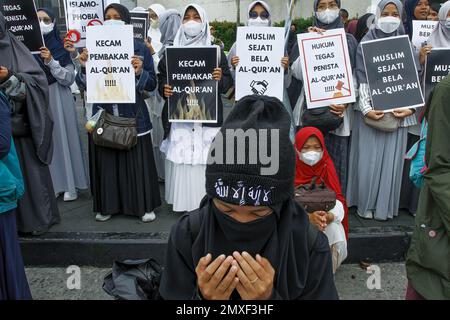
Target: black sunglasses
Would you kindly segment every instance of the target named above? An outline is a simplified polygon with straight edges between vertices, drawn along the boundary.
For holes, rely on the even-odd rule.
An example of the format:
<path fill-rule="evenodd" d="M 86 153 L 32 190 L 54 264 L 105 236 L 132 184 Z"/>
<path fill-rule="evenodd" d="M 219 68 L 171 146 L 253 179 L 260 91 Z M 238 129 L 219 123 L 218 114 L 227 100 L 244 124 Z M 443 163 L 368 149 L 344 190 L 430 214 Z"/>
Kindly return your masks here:
<path fill-rule="evenodd" d="M 266 11 L 263 12 L 259 15 L 258 14 L 258 13 L 254 11 L 250 11 L 249 16 L 250 18 L 255 19 L 259 16 L 259 17 L 261 17 L 261 19 L 265 20 L 269 18 L 270 16 L 268 12 Z"/>

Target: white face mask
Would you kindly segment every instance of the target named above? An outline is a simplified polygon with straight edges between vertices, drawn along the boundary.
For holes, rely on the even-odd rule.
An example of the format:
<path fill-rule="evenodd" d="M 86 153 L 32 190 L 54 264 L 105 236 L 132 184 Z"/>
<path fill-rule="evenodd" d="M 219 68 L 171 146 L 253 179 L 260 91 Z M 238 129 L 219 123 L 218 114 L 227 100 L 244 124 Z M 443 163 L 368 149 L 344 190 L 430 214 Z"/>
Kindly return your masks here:
<path fill-rule="evenodd" d="M 383 17 L 379 19 L 378 18 L 377 27 L 378 29 L 387 34 L 390 34 L 396 31 L 399 27 L 401 22 L 399 18 L 398 18 L 390 16 L 386 17 Z"/>
<path fill-rule="evenodd" d="M 150 26 L 154 29 L 158 29 L 159 27 L 159 19 L 150 19 Z"/>
<path fill-rule="evenodd" d="M 117 20 L 112 19 L 104 21 L 103 25 L 111 26 L 112 25 L 125 25 L 125 22 L 121 20 Z"/>
<path fill-rule="evenodd" d="M 331 10 L 327 8 L 325 11 L 317 12 L 316 14 L 319 21 L 325 24 L 329 24 L 335 21 L 339 16 L 339 10 L 337 9 Z"/>
<path fill-rule="evenodd" d="M 257 27 L 268 27 L 269 25 L 269 19 L 265 19 L 264 21 L 261 17 L 260 17 L 253 19 L 249 19 L 248 22 L 248 26 Z"/>
<path fill-rule="evenodd" d="M 307 151 L 309 152 L 301 152 L 299 155 L 300 160 L 306 164 L 310 166 L 314 166 L 316 164 L 321 160 L 323 156 L 323 152 L 311 151 Z"/>
<path fill-rule="evenodd" d="M 46 24 L 42 21 L 40 21 L 40 28 L 43 35 L 46 35 L 53 31 L 54 27 L 54 23 L 48 24 Z"/>
<path fill-rule="evenodd" d="M 202 30 L 202 23 L 192 20 L 189 21 L 183 24 L 183 27 L 186 35 L 192 38 L 193 38 L 200 34 Z"/>
<path fill-rule="evenodd" d="M 450 29 L 450 18 L 447 18 L 445 24 L 446 28 L 449 29 Z"/>

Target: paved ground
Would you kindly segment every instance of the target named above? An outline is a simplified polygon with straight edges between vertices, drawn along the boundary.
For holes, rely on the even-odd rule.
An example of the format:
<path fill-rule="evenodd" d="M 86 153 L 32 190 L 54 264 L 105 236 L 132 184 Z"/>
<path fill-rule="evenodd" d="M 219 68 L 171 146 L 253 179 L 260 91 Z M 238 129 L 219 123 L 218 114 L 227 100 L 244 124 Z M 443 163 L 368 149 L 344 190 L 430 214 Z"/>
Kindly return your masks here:
<path fill-rule="evenodd" d="M 103 277 L 110 270 L 87 267 L 81 267 L 81 288 L 72 290 L 67 289 L 67 281 L 71 274 L 67 274 L 65 269 L 59 268 L 28 268 L 27 273 L 32 292 L 34 299 L 41 300 L 105 300 L 112 299 L 102 289 Z M 338 271 L 336 275 L 336 283 L 339 293 L 341 299 L 348 300 L 404 300 L 406 279 L 404 263 L 396 263 L 394 264 L 380 264 L 380 289 L 375 288 L 371 290 L 367 288 L 367 279 L 372 276 L 357 265 L 343 265 Z M 376 282 L 369 281 L 372 285 Z"/>

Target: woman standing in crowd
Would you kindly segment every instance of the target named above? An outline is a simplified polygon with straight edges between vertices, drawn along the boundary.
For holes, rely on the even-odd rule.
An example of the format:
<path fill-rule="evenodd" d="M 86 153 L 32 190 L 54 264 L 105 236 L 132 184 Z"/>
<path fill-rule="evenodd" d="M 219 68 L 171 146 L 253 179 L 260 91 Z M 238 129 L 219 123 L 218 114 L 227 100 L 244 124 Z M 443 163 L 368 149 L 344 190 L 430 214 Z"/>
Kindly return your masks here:
<path fill-rule="evenodd" d="M 166 202 L 173 205 L 173 212 L 189 212 L 198 208 L 201 200 L 206 193 L 204 173 L 206 168 L 207 154 L 213 139 L 223 122 L 223 106 L 220 97 L 218 103 L 218 120 L 216 124 L 185 123 L 169 123 L 165 116 L 163 119 L 165 123 L 166 138 L 161 148 L 166 155 L 166 165 L 165 169 L 166 179 Z M 212 46 L 209 24 L 204 9 L 196 4 L 187 5 L 182 14 L 183 22 L 175 37 L 173 45 L 186 47 L 205 46 Z M 214 70 L 213 79 L 219 82 L 218 87 L 218 93 L 225 93 L 231 85 L 231 79 L 226 58 L 222 50 L 218 61 L 220 66 Z M 160 94 L 166 98 L 170 97 L 173 93 L 171 86 L 167 84 L 167 70 L 165 58 L 160 60 L 158 68 L 159 72 L 158 77 Z M 163 114 L 167 116 L 167 102 Z"/>
<path fill-rule="evenodd" d="M 429 0 L 405 0 L 405 10 L 406 14 L 405 18 L 406 20 L 404 25 L 405 31 L 409 36 L 411 40 L 413 31 L 413 20 L 427 20 L 430 9 Z"/>
<path fill-rule="evenodd" d="M 329 105 L 330 112 L 343 118 L 343 124 L 336 130 L 325 135 L 326 144 L 334 163 L 336 167 L 343 193 L 345 194 L 347 186 L 348 167 L 349 147 L 353 115 L 353 109 L 349 103 L 345 105 Z M 314 25 L 307 30 L 312 33 L 316 32 L 321 33 L 327 30 L 332 30 L 344 27 L 339 14 L 341 6 L 341 0 L 314 0 L 314 7 L 315 12 L 314 17 Z M 355 57 L 358 44 L 356 40 L 351 34 L 347 33 L 347 41 L 349 54 L 353 71 L 355 66 Z M 303 89 L 296 106 L 297 113 L 294 111 L 295 116 L 300 118 L 306 107 L 304 90 Z M 292 65 L 293 76 L 298 80 L 303 81 L 300 57 Z M 298 120 L 299 125 L 302 121 Z"/>
<path fill-rule="evenodd" d="M 293 200 L 295 168 L 295 152 L 289 136 L 290 117 L 278 99 L 261 96 L 247 96 L 240 100 L 234 107 L 220 131 L 224 137 L 226 130 L 254 130 L 258 140 L 272 150 L 275 146 L 270 146 L 272 140 L 260 132 L 270 132 L 274 129 L 280 133 L 277 142 L 279 150 L 274 161 L 281 165 L 275 175 L 261 175 L 262 159 L 257 157 L 256 163 L 249 164 L 249 148 L 244 148 L 245 164 L 221 164 L 209 162 L 206 171 L 206 183 L 207 195 L 203 200 L 198 211 L 184 216 L 172 227 L 168 244 L 165 267 L 161 278 L 160 293 L 163 299 L 250 300 L 287 299 L 291 300 L 302 299 L 338 299 L 333 277 L 330 250 L 326 236 L 309 223 L 307 213 Z M 228 148 L 225 139 L 215 139 L 214 150 L 224 150 Z"/>
<path fill-rule="evenodd" d="M 53 151 L 52 135 L 53 129 L 53 123 L 48 105 L 48 86 L 45 74 L 27 48 L 11 34 L 7 31 L 5 17 L 0 12 L 0 89 L 6 96 L 13 110 L 12 115 L 12 132 L 24 179 L 26 191 L 23 198 L 18 204 L 17 212 L 18 230 L 24 233 L 41 234 L 45 232 L 55 223 L 59 223 L 60 219 L 51 177 L 48 166 L 51 162 Z"/>
<path fill-rule="evenodd" d="M 429 299 L 434 300 L 450 300 L 450 261 L 449 257 L 450 245 L 450 147 L 448 136 L 450 132 L 450 115 L 448 111 L 448 103 L 450 99 L 450 75 L 443 80 L 439 83 L 433 91 L 430 104 L 425 112 L 425 117 L 429 124 L 427 138 L 425 159 L 428 169 L 424 176 L 424 184 L 421 192 L 418 210 L 415 219 L 415 227 L 406 261 L 408 284 L 406 299 L 411 300 Z M 449 20 L 448 14 L 450 2 L 447 2 L 440 11 L 440 20 L 442 11 L 446 6 L 447 24 Z"/>
<path fill-rule="evenodd" d="M 359 88 L 360 100 L 355 113 L 350 155 L 349 178 L 347 197 L 349 206 L 358 206 L 358 216 L 369 219 L 386 220 L 398 215 L 404 160 L 407 144 L 408 127 L 418 124 L 413 109 L 393 110 L 393 116 L 401 121 L 400 126 L 395 132 L 389 133 L 368 126 L 364 121 L 364 116 L 376 121 L 386 116 L 382 111 L 374 110 L 371 104 L 371 97 L 364 65 L 361 43 L 358 48 L 356 63 L 356 72 Z M 383 0 L 379 3 L 374 25 L 360 43 L 400 35 L 401 15 L 403 7 L 399 0 Z"/>
<path fill-rule="evenodd" d="M 441 5 L 438 14 L 438 20 L 439 22 L 435 29 L 434 29 L 427 42 L 420 52 L 420 62 L 423 67 L 426 60 L 426 56 L 430 53 L 433 48 L 450 48 L 450 21 L 449 23 L 450 15 L 450 0 L 445 3 Z"/>
<path fill-rule="evenodd" d="M 346 237 L 348 233 L 348 209 L 346 203 L 333 162 L 328 153 L 323 135 L 317 128 L 309 127 L 304 127 L 297 133 L 295 146 L 297 155 L 296 158 L 296 165 L 295 186 L 306 185 L 310 185 L 315 177 L 317 184 L 325 183 L 326 187 L 334 191 L 337 197 L 336 202 L 336 206 L 328 212 L 316 212 L 309 214 L 309 221 L 326 234 L 328 239 L 332 255 L 333 265 L 333 274 L 347 257 L 347 244 Z"/>
<path fill-rule="evenodd" d="M 22 175 L 19 162 L 12 137 L 11 118 L 11 108 L 4 94 L 0 90 L 0 300 L 18 300 L 31 299 L 31 295 L 24 268 L 17 232 L 15 210 L 17 206 L 17 202 L 22 196 L 24 192 L 24 187 Z M 0 51 L 3 43 L 0 35 Z M 0 33 L 5 30 L 0 26 Z M 0 12 L 0 21 L 3 19 Z"/>
<path fill-rule="evenodd" d="M 152 131 L 151 131 L 153 146 L 153 150 L 158 176 L 160 181 L 164 181 L 164 154 L 159 150 L 164 137 L 164 133 L 161 116 L 164 104 L 164 99 L 159 94 L 157 88 L 147 94 L 150 96 L 144 101 L 146 102 L 152 126 Z M 156 75 L 158 71 L 159 57 L 161 53 L 162 46 L 161 39 L 162 34 L 160 28 L 161 25 L 160 20 L 160 16 L 165 12 L 165 8 L 159 4 L 152 4 L 149 8 L 149 14 L 150 26 L 145 43 L 152 55 Z"/>
<path fill-rule="evenodd" d="M 57 29 L 55 17 L 50 9 L 43 8 L 38 10 L 38 15 L 45 42 L 45 47 L 41 48 L 41 56 L 36 59 L 47 76 L 47 80 L 49 85 L 49 106 L 54 120 L 53 141 L 54 149 L 52 162 L 49 167 L 53 182 L 55 194 L 64 193 L 64 201 L 71 201 L 77 199 L 77 189 L 81 190 L 89 188 L 86 168 L 78 128 L 77 116 L 75 104 L 73 96 L 71 92 L 70 85 L 74 82 L 75 76 L 74 67 L 71 61 L 70 55 L 64 48 Z"/>
<path fill-rule="evenodd" d="M 272 25 L 271 10 L 269 5 L 264 1 L 253 1 L 248 7 L 247 26 L 252 27 L 271 27 Z M 283 104 L 285 108 L 292 117 L 291 126 L 291 138 L 294 143 L 295 137 L 295 129 L 294 120 L 292 114 L 292 108 L 289 100 L 289 96 L 287 90 L 291 82 L 292 77 L 289 71 L 289 58 L 286 51 L 284 56 L 281 61 L 281 65 L 285 70 L 284 86 L 285 90 L 284 95 Z M 227 57 L 229 66 L 233 79 L 235 79 L 235 71 L 239 63 L 239 58 L 236 54 L 237 50 L 236 43 L 234 43 Z"/>
<path fill-rule="evenodd" d="M 400 209 L 404 209 L 414 216 L 416 214 L 420 191 L 412 182 L 409 177 L 411 161 L 405 161 L 404 165 L 400 201 Z M 430 9 L 429 2 L 428 0 L 407 0 L 405 3 L 406 18 L 405 29 L 411 40 L 412 37 L 413 29 L 413 20 L 427 20 Z M 409 127 L 408 130 L 407 151 L 420 139 L 420 126 L 416 120 L 417 124 Z M 423 55 L 426 48 L 417 48 L 413 45 L 414 52 L 417 57 Z M 415 116 L 417 121 L 420 113 L 420 108 Z M 421 66 L 417 65 L 418 69 L 421 70 Z"/>
<path fill-rule="evenodd" d="M 135 40 L 134 45 L 134 54 L 131 61 L 136 74 L 136 104 L 105 104 L 93 106 L 92 115 L 96 114 L 101 107 L 108 113 L 129 118 L 136 118 L 138 137 L 137 145 L 128 151 L 124 151 L 98 146 L 90 138 L 91 176 L 91 184 L 94 202 L 94 210 L 97 214 L 96 221 L 108 221 L 112 215 L 122 214 L 140 217 L 143 222 L 149 222 L 157 219 L 154 210 L 161 205 L 158 180 L 154 159 L 152 142 L 150 132 L 152 127 L 142 93 L 154 90 L 157 84 L 151 54 L 143 42 Z M 105 25 L 122 25 L 131 23 L 129 11 L 124 6 L 117 4 L 111 4 L 105 10 Z M 86 48 L 81 55 L 80 60 L 84 67 L 88 57 Z M 80 79 L 85 82 L 86 68 L 82 68 Z M 139 56 L 143 57 L 142 61 Z"/>

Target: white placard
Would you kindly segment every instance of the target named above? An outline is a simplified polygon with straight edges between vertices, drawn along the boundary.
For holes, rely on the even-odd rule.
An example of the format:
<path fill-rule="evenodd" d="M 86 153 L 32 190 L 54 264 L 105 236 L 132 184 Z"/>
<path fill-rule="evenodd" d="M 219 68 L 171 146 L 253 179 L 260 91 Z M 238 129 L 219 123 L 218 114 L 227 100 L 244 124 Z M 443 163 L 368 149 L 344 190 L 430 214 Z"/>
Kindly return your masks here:
<path fill-rule="evenodd" d="M 267 96 L 275 97 L 283 102 L 284 76 L 284 69 L 281 64 L 282 59 L 284 55 L 284 28 L 276 27 L 239 27 L 237 31 L 236 54 L 239 58 L 239 63 L 236 67 L 236 101 L 245 96 L 256 94 Z"/>
<path fill-rule="evenodd" d="M 356 98 L 353 79 L 351 62 L 349 56 L 346 34 L 344 28 L 329 30 L 322 34 L 314 33 L 304 33 L 298 35 L 298 40 L 301 64 L 304 83 L 306 100 L 308 109 L 328 106 L 332 104 L 346 104 L 355 102 Z"/>
<path fill-rule="evenodd" d="M 104 19 L 104 11 L 105 5 L 104 0 L 65 0 L 64 3 L 66 15 L 66 22 L 67 30 L 77 30 L 81 35 L 81 39 L 74 47 L 81 48 L 85 47 L 86 43 L 86 29 L 89 23 L 97 25 L 103 23 Z"/>
<path fill-rule="evenodd" d="M 413 30 L 412 41 L 413 45 L 417 48 L 421 48 L 423 43 L 427 41 L 432 32 L 435 28 L 439 22 L 438 21 L 418 20 L 413 20 Z"/>
<path fill-rule="evenodd" d="M 131 62 L 134 52 L 133 25 L 124 25 L 122 26 L 93 26 L 87 28 L 86 41 L 89 57 L 86 67 L 87 81 L 87 103 L 135 103 L 136 90 L 135 77 L 135 72 Z"/>

